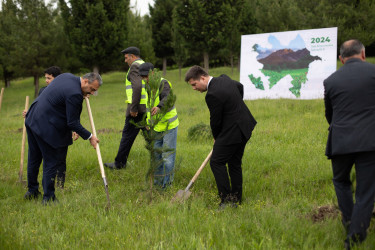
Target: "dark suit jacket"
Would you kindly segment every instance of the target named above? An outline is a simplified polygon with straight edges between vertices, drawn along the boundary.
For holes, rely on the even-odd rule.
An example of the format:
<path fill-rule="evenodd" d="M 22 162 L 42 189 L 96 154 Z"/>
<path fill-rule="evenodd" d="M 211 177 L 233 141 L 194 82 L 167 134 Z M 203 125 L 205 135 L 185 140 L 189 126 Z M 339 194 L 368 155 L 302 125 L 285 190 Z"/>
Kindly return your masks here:
<path fill-rule="evenodd" d="M 343 66 L 324 81 L 325 95 L 325 112 L 326 118 L 329 124 L 329 133 L 326 150 L 326 154 L 328 157 L 345 154 L 358 152 L 375 151 L 375 65 L 354 58 L 348 60 Z"/>
<path fill-rule="evenodd" d="M 47 86 L 43 86 L 45 87 L 40 88 L 38 94 L 38 96 L 41 95 L 41 94 Z"/>
<path fill-rule="evenodd" d="M 51 85 L 42 92 L 44 93 L 35 99 L 26 115 L 25 125 L 29 127 L 32 131 L 38 135 L 47 143 L 54 148 L 63 147 L 72 144 L 72 131 L 74 131 L 80 135 L 85 140 L 92 134 L 84 128 L 80 123 L 80 116 L 82 109 L 83 95 L 82 95 L 80 78 L 69 73 L 65 73 L 56 77 Z"/>
<path fill-rule="evenodd" d="M 205 99 L 210 112 L 210 124 L 212 132 L 216 145 L 229 145 L 243 142 L 244 140 L 248 141 L 257 122 L 252 115 L 243 100 L 243 85 L 240 83 L 231 79 L 227 75 L 222 75 L 219 77 L 215 77 L 210 81 Z"/>

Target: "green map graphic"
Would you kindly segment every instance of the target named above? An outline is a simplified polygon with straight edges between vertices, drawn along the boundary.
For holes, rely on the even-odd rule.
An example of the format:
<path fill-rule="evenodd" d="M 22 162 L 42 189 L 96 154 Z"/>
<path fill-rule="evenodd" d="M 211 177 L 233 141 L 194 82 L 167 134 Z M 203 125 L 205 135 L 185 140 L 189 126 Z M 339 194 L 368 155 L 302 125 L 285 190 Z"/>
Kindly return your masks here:
<path fill-rule="evenodd" d="M 316 60 L 321 60 L 320 57 L 311 55 L 309 50 L 307 50 L 304 42 L 300 35 L 290 42 L 288 46 L 282 46 L 276 37 L 271 35 L 268 40 L 272 45 L 271 49 L 264 48 L 256 44 L 253 45 L 252 49 L 258 53 L 256 60 L 264 66 L 260 70 L 264 76 L 268 77 L 269 83 L 269 89 L 276 85 L 281 79 L 288 75 L 290 75 L 292 79 L 291 83 L 293 86 L 289 88 L 290 92 L 298 98 L 300 95 L 301 86 L 307 82 L 307 75 L 310 63 Z M 257 89 L 266 90 L 260 76 L 255 76 L 251 74 L 247 76 Z"/>

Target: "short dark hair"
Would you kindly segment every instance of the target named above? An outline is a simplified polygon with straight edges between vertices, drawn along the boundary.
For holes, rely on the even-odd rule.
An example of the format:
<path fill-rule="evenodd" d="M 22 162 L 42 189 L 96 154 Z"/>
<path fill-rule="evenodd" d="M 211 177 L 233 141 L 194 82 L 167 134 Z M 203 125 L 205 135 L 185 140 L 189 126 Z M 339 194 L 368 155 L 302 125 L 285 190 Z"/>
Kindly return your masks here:
<path fill-rule="evenodd" d="M 44 74 L 48 74 L 54 76 L 52 77 L 56 77 L 62 73 L 60 68 L 56 66 L 52 66 L 48 68 L 44 71 Z"/>
<path fill-rule="evenodd" d="M 100 86 L 101 86 L 103 82 L 102 83 L 102 79 L 99 73 L 98 73 L 90 72 L 92 73 L 88 73 L 81 77 L 84 79 L 88 79 L 89 80 L 89 84 L 90 84 L 96 80 L 98 81 L 99 85 Z"/>
<path fill-rule="evenodd" d="M 362 50 L 365 50 L 365 48 L 363 44 L 358 40 L 357 39 L 353 39 L 351 40 L 346 41 L 341 45 L 340 50 L 340 56 L 343 58 L 347 58 L 356 55 L 360 54 Z"/>
<path fill-rule="evenodd" d="M 187 82 L 191 79 L 196 80 L 200 78 L 200 76 L 208 76 L 208 73 L 201 67 L 197 65 L 193 66 L 187 71 L 187 72 L 185 76 L 185 82 Z"/>

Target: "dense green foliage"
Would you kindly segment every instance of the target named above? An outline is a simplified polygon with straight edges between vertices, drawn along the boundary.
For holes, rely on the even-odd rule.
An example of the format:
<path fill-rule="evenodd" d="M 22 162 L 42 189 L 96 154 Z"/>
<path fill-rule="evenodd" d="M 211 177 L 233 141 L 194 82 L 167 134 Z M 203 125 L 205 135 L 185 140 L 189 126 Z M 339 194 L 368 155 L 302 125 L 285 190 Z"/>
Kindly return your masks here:
<path fill-rule="evenodd" d="M 76 72 L 97 69 L 102 73 L 126 68 L 120 51 L 128 46 L 138 46 L 141 50 L 141 56 L 144 60 L 152 62 L 166 73 L 167 60 L 171 68 L 187 66 L 195 64 L 204 65 L 205 68 L 230 65 L 233 70 L 240 60 L 240 35 L 248 34 L 331 27 L 338 27 L 338 46 L 344 41 L 353 38 L 359 38 L 366 46 L 370 46 L 372 57 L 375 51 L 375 1 L 371 0 L 352 1 L 348 0 L 320 0 L 316 1 L 294 0 L 213 0 L 208 1 L 196 0 L 155 0 L 153 7 L 149 6 L 150 14 L 142 17 L 137 13 L 130 11 L 129 0 L 59 0 L 56 5 L 48 4 L 40 0 L 2 0 L 0 14 L 0 78 L 4 80 L 5 86 L 9 86 L 12 79 L 19 76 L 34 76 L 35 93 L 38 89 L 38 79 L 44 69 L 53 65 L 59 65 L 64 72 Z"/>
<path fill-rule="evenodd" d="M 152 30 L 152 39 L 155 55 L 163 60 L 163 75 L 166 75 L 167 58 L 173 56 L 174 53 L 172 43 L 173 37 L 171 31 L 173 10 L 175 6 L 178 2 L 177 0 L 154 0 L 154 7 L 150 7 L 150 19 Z"/>
<path fill-rule="evenodd" d="M 37 96 L 39 87 L 39 76 L 43 73 L 45 66 L 51 63 L 53 57 L 57 55 L 54 44 L 55 38 L 54 20 L 53 13 L 45 4 L 43 0 L 18 0 L 14 2 L 9 1 L 6 5 L 7 7 L 4 11 L 4 26 L 10 23 L 10 27 L 6 27 L 2 32 L 2 36 L 7 36 L 2 39 L 4 46 L 3 55 L 4 61 L 1 61 L 6 72 L 9 69 L 19 75 L 24 75 L 33 76 L 34 80 L 34 96 Z"/>
<path fill-rule="evenodd" d="M 56 191 L 59 204 L 43 207 L 40 201 L 26 201 L 22 198 L 27 189 L 17 182 L 20 160 L 22 112 L 26 95 L 33 95 L 32 78 L 16 80 L 5 92 L 0 114 L 0 245 L 2 249 L 305 249 L 343 249 L 344 231 L 337 213 L 328 213 L 321 217 L 315 216 L 320 206 L 329 206 L 335 211 L 337 203 L 333 186 L 330 163 L 324 155 L 328 124 L 325 120 L 323 100 L 255 100 L 246 102 L 258 122 L 251 139 L 246 147 L 243 159 L 244 189 L 244 202 L 236 209 L 229 208 L 219 212 L 216 184 L 209 166 L 204 169 L 191 190 L 193 194 L 185 204 L 175 204 L 169 202 L 179 189 L 184 189 L 212 148 L 212 140 L 191 141 L 188 137 L 188 129 L 199 123 L 209 124 L 209 113 L 204 100 L 204 94 L 192 90 L 189 85 L 179 80 L 178 70 L 167 72 L 166 78 L 172 82 L 177 97 L 176 106 L 180 120 L 177 145 L 177 159 L 181 161 L 172 186 L 164 192 L 154 192 L 152 202 L 148 200 L 149 191 L 144 177 L 147 173 L 148 159 L 143 137 L 138 135 L 129 157 L 129 167 L 118 171 L 106 171 L 112 208 L 106 211 L 106 197 L 95 152 L 88 142 L 80 139 L 69 148 L 65 189 Z M 104 84 L 97 95 L 89 99 L 100 143 L 103 160 L 110 161 L 114 158 L 118 148 L 126 111 L 124 77 L 123 71 L 103 75 Z M 367 240 L 359 249 L 372 249 L 375 244 L 375 224 L 372 220 Z M 224 73 L 238 80 L 239 72 L 235 70 L 233 76 L 229 68 L 211 68 L 211 75 L 216 76 Z M 80 120 L 86 128 L 90 127 L 85 105 Z"/>
<path fill-rule="evenodd" d="M 127 13 L 129 9 L 129 0 L 99 0 L 95 1 L 79 0 L 70 0 L 69 5 L 63 0 L 59 0 L 64 21 L 65 32 L 69 38 L 75 53 L 82 62 L 87 68 L 105 71 L 111 69 L 116 68 L 115 65 L 120 66 L 122 56 L 120 52 L 124 47 L 127 36 Z"/>
<path fill-rule="evenodd" d="M 6 87 L 10 87 L 10 81 L 12 77 L 15 73 L 12 67 L 11 61 L 13 57 L 11 55 L 11 51 L 13 51 L 15 47 L 15 37 L 10 35 L 16 27 L 14 20 L 15 15 L 16 17 L 17 8 L 15 4 L 12 0 L 6 0 L 2 2 L 2 11 L 0 11 L 0 62 L 1 68 L 0 72 L 4 81 Z"/>
<path fill-rule="evenodd" d="M 128 34 L 128 38 L 126 42 L 125 47 L 134 46 L 138 47 L 140 50 L 142 59 L 148 62 L 155 62 L 156 59 L 153 46 L 151 37 L 152 37 L 149 18 L 148 15 L 144 18 L 129 11 L 128 16 L 128 24 L 129 22 L 128 30 L 129 28 Z"/>

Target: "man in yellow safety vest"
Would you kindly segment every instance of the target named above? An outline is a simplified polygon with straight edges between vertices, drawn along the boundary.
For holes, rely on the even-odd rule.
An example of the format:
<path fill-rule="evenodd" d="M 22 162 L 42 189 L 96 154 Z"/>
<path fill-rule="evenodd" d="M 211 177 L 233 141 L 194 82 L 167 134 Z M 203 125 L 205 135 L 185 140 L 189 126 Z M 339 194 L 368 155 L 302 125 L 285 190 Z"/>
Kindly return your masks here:
<path fill-rule="evenodd" d="M 145 62 L 140 57 L 140 50 L 136 47 L 129 47 L 120 52 L 125 56 L 125 61 L 129 66 L 129 70 L 128 70 L 125 83 L 127 100 L 126 101 L 127 105 L 125 123 L 117 155 L 114 162 L 103 164 L 110 169 L 121 169 L 126 167 L 128 155 L 133 144 L 140 129 L 130 122 L 132 120 L 136 123 L 142 120 L 143 116 L 146 111 L 146 106 L 147 96 L 145 87 L 139 74 L 139 67 Z"/>
<path fill-rule="evenodd" d="M 165 188 L 173 182 L 175 161 L 176 155 L 177 133 L 179 122 L 175 106 L 172 106 L 155 126 L 153 129 L 156 133 L 160 133 L 160 137 L 158 136 L 154 144 L 154 148 L 168 148 L 174 150 L 171 152 L 156 153 L 156 161 L 162 160 L 162 162 L 156 169 L 154 173 L 154 184 L 158 185 L 163 188 Z M 155 101 L 152 107 L 148 107 L 147 119 L 151 119 L 151 116 L 157 115 L 164 106 L 167 100 L 173 85 L 167 80 L 161 77 L 160 82 L 160 87 L 155 95 Z M 153 70 L 154 66 L 150 63 L 146 62 L 139 67 L 139 73 L 143 80 L 148 84 L 149 78 L 149 72 Z"/>

